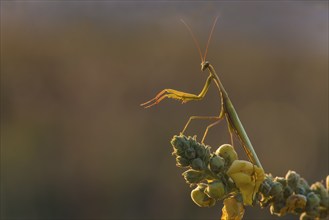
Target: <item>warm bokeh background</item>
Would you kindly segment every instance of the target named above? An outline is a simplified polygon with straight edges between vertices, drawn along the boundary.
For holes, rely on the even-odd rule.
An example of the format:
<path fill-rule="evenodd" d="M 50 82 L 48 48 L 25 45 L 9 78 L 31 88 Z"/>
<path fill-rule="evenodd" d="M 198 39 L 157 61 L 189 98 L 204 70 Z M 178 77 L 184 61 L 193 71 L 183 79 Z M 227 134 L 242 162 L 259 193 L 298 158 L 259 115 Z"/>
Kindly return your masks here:
<path fill-rule="evenodd" d="M 200 72 L 200 60 L 189 33 L 178 19 L 183 18 L 191 25 L 203 48 L 215 15 L 221 15 L 209 49 L 208 59 L 215 67 L 225 85 L 266 171 L 283 177 L 289 169 L 295 170 L 310 182 L 321 180 L 328 174 L 328 1 L 280 1 L 186 2 L 161 1 L 157 2 L 83 1 L 1 1 L 1 219 L 218 219 L 222 208 L 220 203 L 212 208 L 198 208 L 190 199 L 190 189 L 185 183 L 171 153 L 170 138 L 182 129 L 190 115 L 216 115 L 219 111 L 219 98 L 213 86 L 204 100 L 183 105 L 171 100 L 166 100 L 158 106 L 145 110 L 138 105 L 151 98 L 162 88 L 173 88 L 189 92 L 199 93 L 208 74 Z M 211 129 L 206 142 L 214 147 L 229 141 L 225 125 Z M 258 207 L 246 209 L 246 219 L 279 219 Z M 201 136 L 208 122 L 193 122 L 187 134 Z M 281 219 L 298 219 L 295 215 Z M 244 153 L 238 148 L 240 156 L 245 158 Z"/>

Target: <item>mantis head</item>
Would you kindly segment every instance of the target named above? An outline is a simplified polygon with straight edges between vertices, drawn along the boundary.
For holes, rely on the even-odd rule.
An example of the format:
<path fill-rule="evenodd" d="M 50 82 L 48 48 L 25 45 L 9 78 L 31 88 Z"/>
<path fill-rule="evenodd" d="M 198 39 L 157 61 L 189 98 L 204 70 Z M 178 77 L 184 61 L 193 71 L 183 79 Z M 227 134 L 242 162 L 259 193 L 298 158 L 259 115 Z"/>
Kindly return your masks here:
<path fill-rule="evenodd" d="M 209 66 L 210 63 L 207 61 L 203 61 L 201 64 L 201 71 L 202 71 L 206 70 Z"/>

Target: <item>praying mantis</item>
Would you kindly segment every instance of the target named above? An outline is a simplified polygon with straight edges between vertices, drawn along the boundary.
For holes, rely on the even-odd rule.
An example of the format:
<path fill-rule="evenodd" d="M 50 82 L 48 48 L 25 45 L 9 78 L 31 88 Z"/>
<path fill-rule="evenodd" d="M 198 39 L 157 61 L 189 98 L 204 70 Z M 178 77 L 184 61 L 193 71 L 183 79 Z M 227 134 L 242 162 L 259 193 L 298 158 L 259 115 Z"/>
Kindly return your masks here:
<path fill-rule="evenodd" d="M 212 124 L 208 125 L 205 131 L 201 142 L 203 143 L 207 134 L 209 129 L 220 122 L 224 119 L 226 119 L 229 132 L 231 140 L 231 144 L 233 145 L 233 136 L 235 135 L 239 140 L 250 161 L 251 162 L 261 168 L 263 168 L 261 164 L 246 132 L 231 101 L 213 66 L 206 59 L 207 54 L 210 41 L 216 24 L 218 19 L 218 15 L 215 19 L 209 36 L 204 55 L 203 56 L 198 42 L 194 36 L 192 31 L 190 27 L 182 20 L 181 20 L 187 28 L 191 35 L 198 51 L 201 59 L 201 71 L 208 70 L 209 74 L 205 84 L 203 88 L 199 94 L 193 94 L 180 91 L 172 89 L 164 89 L 157 94 L 154 98 L 146 102 L 141 104 L 144 108 L 148 108 L 158 104 L 166 98 L 176 99 L 185 103 L 190 101 L 194 101 L 203 99 L 208 91 L 212 81 L 214 82 L 219 91 L 221 103 L 221 108 L 219 116 L 191 116 L 187 122 L 181 133 L 183 135 L 191 121 L 196 119 L 207 120 L 215 120 Z"/>

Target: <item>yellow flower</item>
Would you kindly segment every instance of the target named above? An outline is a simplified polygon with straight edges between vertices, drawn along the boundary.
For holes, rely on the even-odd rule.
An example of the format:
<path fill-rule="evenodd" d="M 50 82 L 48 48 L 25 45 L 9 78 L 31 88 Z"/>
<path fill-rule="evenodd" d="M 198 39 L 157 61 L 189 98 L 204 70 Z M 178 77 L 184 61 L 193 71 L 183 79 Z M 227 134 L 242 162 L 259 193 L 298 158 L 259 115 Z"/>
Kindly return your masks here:
<path fill-rule="evenodd" d="M 242 220 L 244 213 L 244 207 L 242 203 L 237 201 L 234 197 L 230 197 L 226 199 L 225 199 L 223 203 L 224 203 L 224 206 L 222 210 L 222 215 L 221 220 Z"/>
<path fill-rule="evenodd" d="M 191 191 L 191 197 L 195 204 L 196 204 L 200 207 L 210 207 L 215 205 L 216 201 L 215 199 L 208 197 L 204 192 L 204 188 L 203 190 L 202 187 L 198 187 Z"/>
<path fill-rule="evenodd" d="M 247 161 L 241 160 L 235 160 L 230 167 L 227 172 L 227 175 L 232 178 L 232 179 L 236 185 L 239 189 L 242 195 L 244 205 L 252 205 L 256 192 L 258 192 L 260 184 L 262 183 L 265 178 L 264 171 L 263 169 L 258 167 Z"/>
<path fill-rule="evenodd" d="M 220 181 L 214 181 L 210 183 L 209 183 L 207 187 L 206 187 L 204 192 L 211 198 L 216 199 L 222 199 L 226 194 L 225 188 L 224 184 Z"/>
<path fill-rule="evenodd" d="M 235 151 L 233 146 L 228 144 L 223 144 L 216 150 L 215 154 L 224 158 L 226 162 L 230 165 L 233 161 L 238 159 L 238 157 L 236 151 Z"/>

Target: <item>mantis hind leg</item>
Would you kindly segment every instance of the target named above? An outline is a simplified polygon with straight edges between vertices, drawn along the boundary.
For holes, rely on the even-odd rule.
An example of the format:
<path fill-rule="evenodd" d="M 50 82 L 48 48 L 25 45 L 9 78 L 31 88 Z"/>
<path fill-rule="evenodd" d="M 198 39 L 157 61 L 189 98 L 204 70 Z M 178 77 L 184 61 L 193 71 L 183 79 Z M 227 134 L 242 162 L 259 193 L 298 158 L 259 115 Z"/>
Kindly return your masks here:
<path fill-rule="evenodd" d="M 235 132 L 232 126 L 229 121 L 228 117 L 226 117 L 227 124 L 230 137 L 232 147 L 233 145 L 234 147 L 234 136 Z"/>
<path fill-rule="evenodd" d="M 216 117 L 217 120 L 211 124 L 207 126 L 207 127 L 204 133 L 201 143 L 204 143 L 204 141 L 207 135 L 210 128 L 220 123 L 223 118 L 221 117 Z"/>
<path fill-rule="evenodd" d="M 223 119 L 222 115 L 218 116 L 191 116 L 185 126 L 181 133 L 181 134 L 185 134 L 184 133 L 191 122 L 191 121 L 196 119 L 201 120 L 215 120 L 215 122 L 207 126 L 207 127 L 204 133 L 201 143 L 204 143 L 205 137 L 206 137 L 209 130 L 209 129 L 217 124 Z"/>
<path fill-rule="evenodd" d="M 201 120 L 214 120 L 220 118 L 217 116 L 191 116 L 187 122 L 185 126 L 181 132 L 181 134 L 185 134 L 184 133 L 191 122 L 191 121 L 196 119 Z"/>

